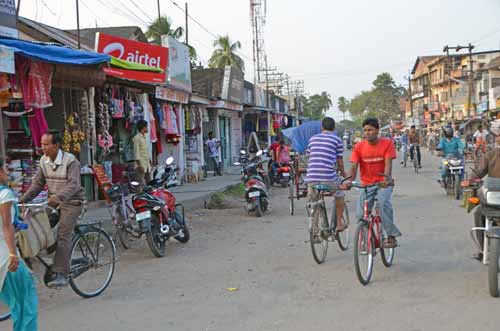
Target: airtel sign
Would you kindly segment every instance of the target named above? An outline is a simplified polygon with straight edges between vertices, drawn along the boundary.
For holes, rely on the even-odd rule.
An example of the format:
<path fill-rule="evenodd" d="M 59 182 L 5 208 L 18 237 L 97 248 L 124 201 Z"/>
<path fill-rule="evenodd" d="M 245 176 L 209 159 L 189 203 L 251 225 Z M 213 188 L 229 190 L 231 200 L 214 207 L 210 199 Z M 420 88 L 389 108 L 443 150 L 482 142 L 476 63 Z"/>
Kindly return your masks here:
<path fill-rule="evenodd" d="M 104 53 L 117 58 L 124 60 L 162 69 L 161 73 L 111 68 L 105 68 L 104 70 L 108 75 L 115 76 L 119 78 L 130 79 L 148 83 L 165 83 L 168 64 L 168 48 L 158 46 L 146 43 L 126 39 L 101 33 L 96 34 L 96 51 L 100 53 Z"/>

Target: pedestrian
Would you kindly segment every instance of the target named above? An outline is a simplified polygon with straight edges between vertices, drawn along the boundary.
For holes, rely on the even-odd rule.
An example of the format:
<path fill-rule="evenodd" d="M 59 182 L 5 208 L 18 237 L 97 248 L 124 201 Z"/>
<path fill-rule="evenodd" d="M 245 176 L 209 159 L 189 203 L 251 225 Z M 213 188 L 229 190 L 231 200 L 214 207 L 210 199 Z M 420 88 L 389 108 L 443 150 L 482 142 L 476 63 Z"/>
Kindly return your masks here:
<path fill-rule="evenodd" d="M 148 132 L 148 123 L 144 120 L 139 120 L 137 123 L 137 132 L 132 139 L 134 154 L 134 158 L 136 161 L 136 171 L 139 178 L 139 182 L 143 185 L 145 185 L 151 181 L 151 162 L 149 154 L 147 138 L 146 136 Z"/>
<path fill-rule="evenodd" d="M 9 189 L 7 185 L 8 177 L 8 172 L 4 165 L 4 161 L 0 158 L 0 301 L 3 301 L 9 308 L 13 322 L 13 331 L 35 331 L 39 328 L 37 327 L 38 313 L 38 300 L 33 278 L 24 261 L 20 258 L 16 248 L 14 222 L 17 216 L 17 200 L 13 191 Z"/>
<path fill-rule="evenodd" d="M 206 144 L 208 151 L 208 155 L 213 165 L 214 171 L 214 176 L 218 176 L 216 175 L 222 176 L 219 165 L 219 152 L 220 142 L 218 139 L 213 137 L 213 132 L 209 132 L 208 137 L 208 139 L 205 144 Z"/>
<path fill-rule="evenodd" d="M 44 188 L 47 184 L 49 193 L 48 204 L 54 208 L 59 208 L 60 214 L 59 224 L 57 229 L 56 248 L 52 270 L 56 276 L 48 281 L 47 285 L 52 288 L 67 286 L 69 278 L 72 238 L 77 221 L 82 212 L 84 194 L 80 179 L 81 168 L 80 163 L 75 156 L 61 149 L 62 137 L 61 133 L 57 130 L 50 130 L 41 137 L 41 144 L 44 155 L 40 159 L 40 165 L 29 189 L 19 200 L 21 203 L 28 202 L 37 196 Z"/>

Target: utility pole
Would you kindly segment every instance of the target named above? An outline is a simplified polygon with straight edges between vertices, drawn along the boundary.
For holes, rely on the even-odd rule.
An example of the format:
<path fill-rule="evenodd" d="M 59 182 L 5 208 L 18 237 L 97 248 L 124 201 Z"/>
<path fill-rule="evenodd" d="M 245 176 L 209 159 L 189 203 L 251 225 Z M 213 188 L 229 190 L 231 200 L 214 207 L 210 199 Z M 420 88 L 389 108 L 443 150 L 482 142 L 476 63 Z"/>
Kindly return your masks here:
<path fill-rule="evenodd" d="M 81 47 L 80 34 L 80 30 L 79 13 L 79 0 L 76 0 L 76 5 L 77 23 L 77 35 L 78 49 L 82 48 Z"/>
<path fill-rule="evenodd" d="M 18 0 L 18 2 L 16 12 L 16 23 L 17 21 L 17 20 L 19 16 L 20 8 L 21 4 L 21 0 Z"/>
<path fill-rule="evenodd" d="M 412 92 L 411 77 L 411 73 L 409 73 L 408 77 L 405 77 L 405 78 L 408 82 L 408 99 L 410 106 L 410 113 L 412 117 L 414 117 L 413 110 L 413 105 Z"/>
<path fill-rule="evenodd" d="M 161 17 L 160 4 L 160 0 L 157 0 L 158 17 L 158 19 L 161 26 Z"/>
<path fill-rule="evenodd" d="M 447 71 L 449 89 L 448 96 L 448 105 L 451 111 L 451 116 L 452 124 L 454 124 L 454 113 L 452 99 L 452 91 L 451 72 L 452 68 L 451 63 L 450 64 L 451 60 L 449 53 L 450 48 L 447 44 L 443 49 L 443 52 L 447 53 L 446 54 L 446 73 Z"/>
<path fill-rule="evenodd" d="M 188 21 L 189 16 L 188 11 L 188 4 L 186 1 L 185 6 L 185 44 L 188 45 L 189 43 L 188 34 L 189 36 Z"/>
<path fill-rule="evenodd" d="M 472 51 L 474 47 L 470 42 L 468 46 L 469 56 L 469 67 L 468 92 L 468 96 L 467 113 L 468 117 L 471 117 L 471 108 L 472 100 L 473 80 L 473 68 Z"/>

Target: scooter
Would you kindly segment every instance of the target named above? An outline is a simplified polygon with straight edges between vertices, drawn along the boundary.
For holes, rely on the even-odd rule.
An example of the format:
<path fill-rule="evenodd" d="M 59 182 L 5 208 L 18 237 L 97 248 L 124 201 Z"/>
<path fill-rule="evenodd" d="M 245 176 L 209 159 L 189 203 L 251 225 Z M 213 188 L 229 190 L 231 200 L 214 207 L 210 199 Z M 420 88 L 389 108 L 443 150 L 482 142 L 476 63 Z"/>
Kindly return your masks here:
<path fill-rule="evenodd" d="M 266 185 L 263 179 L 259 174 L 258 167 L 262 166 L 263 160 L 256 162 L 243 163 L 237 162 L 233 165 L 242 167 L 242 178 L 245 188 L 246 209 L 248 213 L 254 212 L 257 217 L 262 217 L 263 212 L 267 211 L 269 204 L 269 197 Z M 259 151 L 256 155 L 259 157 L 263 155 L 263 151 Z"/>
<path fill-rule="evenodd" d="M 443 185 L 445 190 L 447 194 L 454 195 L 455 199 L 460 200 L 462 192 L 461 185 L 461 181 L 464 177 L 464 163 L 463 159 L 461 155 L 448 155 L 442 162 L 441 166 L 445 168 L 445 173 L 446 173 Z"/>
<path fill-rule="evenodd" d="M 287 164 L 277 164 L 274 172 L 271 178 L 271 184 L 276 183 L 280 184 L 281 187 L 284 188 L 288 187 L 292 177 L 291 172 L 292 168 Z"/>
<path fill-rule="evenodd" d="M 177 181 L 175 177 L 175 167 L 173 164 L 174 158 L 168 157 L 165 168 L 161 168 L 156 172 L 155 177 L 143 190 L 141 193 L 135 195 L 132 200 L 134 209 L 139 213 L 149 211 L 151 212 L 149 229 L 146 233 L 147 242 L 151 250 L 156 257 L 163 257 L 165 254 L 165 248 L 166 244 L 171 237 L 182 243 L 187 243 L 190 238 L 189 228 L 185 217 L 184 208 L 181 204 L 177 204 L 175 196 L 168 190 L 172 187 L 177 186 Z M 139 182 L 132 182 L 132 186 L 139 187 Z"/>
<path fill-rule="evenodd" d="M 482 182 L 478 180 L 470 183 L 467 189 L 472 192 L 472 197 L 468 200 L 471 206 L 468 210 L 469 213 L 478 205 L 480 205 L 481 213 L 485 219 L 485 227 L 473 227 L 470 232 L 471 238 L 478 248 L 482 253 L 482 263 L 488 266 L 488 279 L 490 296 L 499 297 L 499 292 L 498 279 L 499 275 L 500 241 L 500 178 L 488 178 Z M 483 242 L 481 246 L 479 238 L 481 238 Z"/>

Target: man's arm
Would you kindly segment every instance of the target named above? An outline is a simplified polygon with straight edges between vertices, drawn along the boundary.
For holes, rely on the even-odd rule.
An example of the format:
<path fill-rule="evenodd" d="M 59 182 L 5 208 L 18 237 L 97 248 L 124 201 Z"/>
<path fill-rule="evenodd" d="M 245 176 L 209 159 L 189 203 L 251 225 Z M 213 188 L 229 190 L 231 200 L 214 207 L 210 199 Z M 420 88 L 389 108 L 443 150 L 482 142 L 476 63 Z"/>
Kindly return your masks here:
<path fill-rule="evenodd" d="M 74 194 L 81 190 L 81 182 L 80 178 L 81 172 L 80 163 L 76 160 L 69 164 L 67 176 L 68 176 L 68 180 L 67 184 L 64 189 L 59 192 L 55 192 L 55 197 L 58 202 L 63 202 L 69 200 L 69 198 L 74 196 Z"/>
<path fill-rule="evenodd" d="M 32 182 L 31 186 L 28 190 L 19 200 L 20 204 L 31 200 L 37 196 L 43 189 L 46 183 L 46 181 L 42 171 L 41 166 L 38 169 L 36 174 Z"/>
<path fill-rule="evenodd" d="M 392 178 L 392 158 L 386 158 L 385 161 L 384 175 L 390 178 Z"/>
<path fill-rule="evenodd" d="M 343 157 L 338 157 L 340 158 L 337 158 L 338 171 L 340 172 L 341 176 L 346 177 L 346 175 L 345 170 Z"/>
<path fill-rule="evenodd" d="M 358 168 L 359 163 L 352 163 L 350 173 L 350 181 L 355 181 L 357 176 Z"/>

